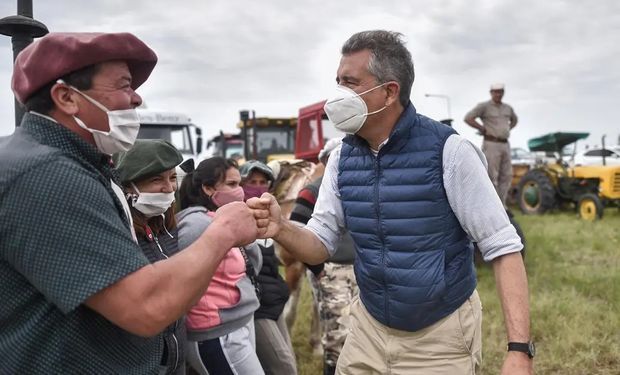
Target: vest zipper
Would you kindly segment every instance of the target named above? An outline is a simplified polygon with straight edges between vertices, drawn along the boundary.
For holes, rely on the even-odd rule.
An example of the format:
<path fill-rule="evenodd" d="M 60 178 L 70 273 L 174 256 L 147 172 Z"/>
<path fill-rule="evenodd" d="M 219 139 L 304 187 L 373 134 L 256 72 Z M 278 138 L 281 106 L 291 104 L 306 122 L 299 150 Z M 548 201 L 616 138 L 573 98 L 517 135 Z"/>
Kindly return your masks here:
<path fill-rule="evenodd" d="M 153 238 L 159 251 L 164 258 L 167 259 L 169 258 L 164 252 L 161 246 L 160 245 L 158 238 L 155 234 L 153 234 Z"/>
<path fill-rule="evenodd" d="M 178 340 L 174 332 L 173 332 L 171 336 L 174 341 L 175 346 L 174 350 L 175 356 L 175 361 L 174 365 L 172 369 L 172 372 L 176 371 L 179 363 L 179 347 Z M 175 322 L 174 329 L 175 332 L 177 327 L 177 322 Z"/>
<path fill-rule="evenodd" d="M 381 253 L 382 273 L 384 293 L 384 305 L 385 317 L 388 327 L 390 323 L 389 307 L 389 303 L 386 279 L 385 249 L 385 239 L 381 224 L 380 216 L 379 197 L 380 168 L 379 157 L 378 153 L 375 157 L 375 174 L 376 178 L 375 183 L 375 211 L 377 216 L 378 228 L 378 232 L 381 243 Z"/>
<path fill-rule="evenodd" d="M 179 360 L 179 347 L 178 340 L 175 333 L 177 327 L 178 321 L 175 321 L 174 327 L 171 336 L 174 342 L 175 348 L 174 346 L 174 351 L 170 350 L 173 348 L 168 348 L 170 353 L 174 353 L 175 362 L 174 365 L 171 370 L 174 372 L 177 368 Z M 157 235 L 153 234 L 153 239 L 159 251 L 165 259 L 169 258 L 164 252 L 160 244 Z"/>

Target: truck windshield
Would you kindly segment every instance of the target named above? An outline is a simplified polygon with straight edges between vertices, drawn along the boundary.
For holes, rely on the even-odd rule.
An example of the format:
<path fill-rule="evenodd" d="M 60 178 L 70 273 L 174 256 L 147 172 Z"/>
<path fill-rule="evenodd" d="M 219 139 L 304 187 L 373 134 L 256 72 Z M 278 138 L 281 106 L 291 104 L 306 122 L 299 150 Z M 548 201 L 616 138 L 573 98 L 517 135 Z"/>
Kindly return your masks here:
<path fill-rule="evenodd" d="M 139 139 L 163 139 L 172 143 L 181 153 L 188 154 L 193 154 L 193 148 L 189 138 L 190 134 L 188 125 L 163 125 L 159 124 L 155 125 L 151 124 L 141 124 L 138 136 Z"/>
<path fill-rule="evenodd" d="M 294 129 L 261 129 L 257 134 L 257 153 L 260 158 L 264 158 L 268 155 L 273 154 L 282 154 L 293 153 L 295 134 Z"/>
<path fill-rule="evenodd" d="M 243 148 L 243 144 L 239 143 L 241 144 L 231 144 L 227 145 L 225 154 L 225 158 L 230 158 L 238 156 L 243 155 L 244 151 Z"/>

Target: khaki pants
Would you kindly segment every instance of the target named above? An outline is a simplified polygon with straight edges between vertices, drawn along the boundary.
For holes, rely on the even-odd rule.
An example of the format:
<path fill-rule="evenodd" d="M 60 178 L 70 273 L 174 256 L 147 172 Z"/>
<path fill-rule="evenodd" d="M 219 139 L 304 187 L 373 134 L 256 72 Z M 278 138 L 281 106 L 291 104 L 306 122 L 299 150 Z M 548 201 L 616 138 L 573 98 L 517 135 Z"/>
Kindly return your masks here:
<path fill-rule="evenodd" d="M 384 374 L 397 375 L 446 375 L 479 374 L 481 362 L 481 330 L 482 308 L 478 294 L 475 290 L 466 302 L 453 313 L 430 326 L 415 332 L 407 332 L 389 328 L 376 321 L 368 312 L 358 298 L 351 306 L 351 331 L 348 336 L 338 361 L 336 373 L 340 375 Z"/>
<path fill-rule="evenodd" d="M 483 143 L 482 150 L 487 160 L 488 166 L 488 174 L 504 206 L 506 206 L 506 198 L 512 182 L 512 170 L 510 144 L 500 142 L 484 141 Z"/>

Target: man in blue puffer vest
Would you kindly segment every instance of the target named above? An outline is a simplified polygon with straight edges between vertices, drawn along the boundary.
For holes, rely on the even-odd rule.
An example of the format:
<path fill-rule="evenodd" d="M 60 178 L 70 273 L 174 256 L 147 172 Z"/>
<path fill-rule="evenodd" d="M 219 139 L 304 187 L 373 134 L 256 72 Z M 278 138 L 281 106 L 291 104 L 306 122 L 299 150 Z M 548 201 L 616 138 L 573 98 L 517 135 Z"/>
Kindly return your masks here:
<path fill-rule="evenodd" d="M 503 308 L 509 348 L 502 369 L 502 374 L 532 374 L 534 349 L 529 332 L 529 306 L 526 274 L 520 252 L 522 245 L 486 172 L 486 161 L 481 151 L 449 127 L 417 113 L 409 99 L 414 76 L 412 58 L 398 33 L 378 30 L 356 33 L 344 44 L 336 80 L 338 84 L 336 95 L 325 103 L 325 111 L 335 127 L 349 134 L 330 156 L 312 218 L 303 229 L 281 218 L 280 209 L 274 198 L 267 194 L 249 201 L 260 227 L 267 228 L 267 237 L 272 237 L 307 264 L 318 264 L 332 255 L 343 232 L 349 231 L 354 240 L 357 254 L 354 266 L 361 297 L 351 305 L 352 326 L 337 364 L 337 374 L 470 374 L 479 372 L 481 357 L 481 305 L 476 289 L 472 241 L 477 242 L 485 260 L 492 262 Z"/>

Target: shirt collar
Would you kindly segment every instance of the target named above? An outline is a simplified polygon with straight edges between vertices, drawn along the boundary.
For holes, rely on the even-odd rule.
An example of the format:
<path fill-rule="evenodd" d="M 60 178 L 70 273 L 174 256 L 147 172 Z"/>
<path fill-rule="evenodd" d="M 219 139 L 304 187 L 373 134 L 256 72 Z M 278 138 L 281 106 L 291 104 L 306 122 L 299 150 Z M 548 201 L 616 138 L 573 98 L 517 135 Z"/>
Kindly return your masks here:
<path fill-rule="evenodd" d="M 414 122 L 417 112 L 414 106 L 410 101 L 401 114 L 396 124 L 395 124 L 389 137 L 378 146 L 378 150 L 373 150 L 364 139 L 357 135 L 348 135 L 343 138 L 343 142 L 347 143 L 355 147 L 367 147 L 370 152 L 377 155 L 381 149 L 389 144 L 391 140 L 405 139 L 407 138 L 402 136 L 405 132 L 409 131 L 410 126 Z"/>
<path fill-rule="evenodd" d="M 101 171 L 105 170 L 108 175 L 111 166 L 110 157 L 102 153 L 94 146 L 83 139 L 77 134 L 60 124 L 52 117 L 31 111 L 25 114 L 21 124 L 24 130 L 30 134 L 42 144 L 59 149 L 75 158 L 82 159 Z"/>

